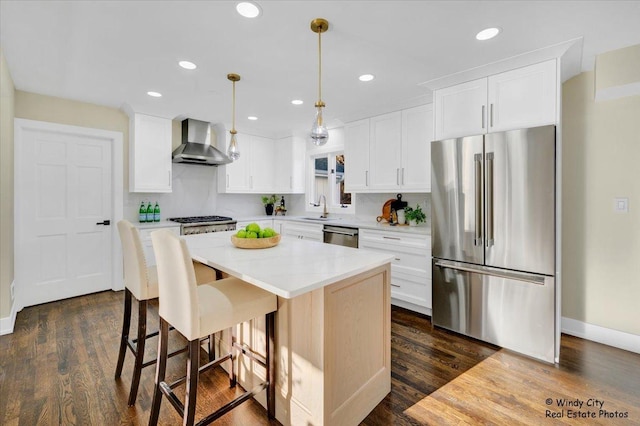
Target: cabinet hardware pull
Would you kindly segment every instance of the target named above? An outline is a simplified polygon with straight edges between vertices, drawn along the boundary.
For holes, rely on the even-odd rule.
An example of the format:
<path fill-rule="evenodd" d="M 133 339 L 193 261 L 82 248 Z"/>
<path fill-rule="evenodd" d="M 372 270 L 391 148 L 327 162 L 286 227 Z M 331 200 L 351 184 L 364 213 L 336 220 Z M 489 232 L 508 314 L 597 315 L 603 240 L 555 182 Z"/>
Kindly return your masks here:
<path fill-rule="evenodd" d="M 368 171 L 369 170 L 365 171 L 365 186 L 369 186 L 369 182 Z"/>
<path fill-rule="evenodd" d="M 490 105 L 490 127 L 493 127 L 493 113 L 494 107 L 493 103 L 491 104 Z"/>
<path fill-rule="evenodd" d="M 395 284 L 391 284 L 391 288 L 392 287 L 400 288 L 402 286 Z"/>
<path fill-rule="evenodd" d="M 383 239 L 401 240 L 401 238 L 397 237 L 395 237 L 383 236 Z"/>
<path fill-rule="evenodd" d="M 405 184 L 404 173 L 404 168 L 401 168 L 401 184 L 403 185 Z"/>
<path fill-rule="evenodd" d="M 397 168 L 396 177 L 396 185 L 399 186 L 400 184 L 400 170 L 401 169 Z"/>
<path fill-rule="evenodd" d="M 105 220 L 102 222 L 97 222 L 96 225 L 103 225 L 107 226 L 110 225 L 110 220 Z"/>
<path fill-rule="evenodd" d="M 226 174 L 226 187 L 229 188 L 229 174 Z"/>
<path fill-rule="evenodd" d="M 395 257 L 394 260 L 399 261 L 401 260 L 401 258 Z"/>
<path fill-rule="evenodd" d="M 482 193 L 481 189 L 482 185 L 482 153 L 474 154 L 475 176 L 475 231 L 474 246 L 482 246 Z"/>

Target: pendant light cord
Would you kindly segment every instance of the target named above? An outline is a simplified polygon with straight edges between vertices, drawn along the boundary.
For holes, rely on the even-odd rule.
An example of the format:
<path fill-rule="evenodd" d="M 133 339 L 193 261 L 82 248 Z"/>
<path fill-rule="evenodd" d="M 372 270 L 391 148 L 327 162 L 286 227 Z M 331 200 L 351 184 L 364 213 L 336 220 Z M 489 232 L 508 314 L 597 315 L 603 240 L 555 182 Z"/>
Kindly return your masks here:
<path fill-rule="evenodd" d="M 319 72 L 318 93 L 319 91 L 318 100 L 318 104 L 322 104 L 321 93 L 321 80 L 322 66 L 321 45 L 321 31 L 319 31 L 318 34 L 318 54 L 319 62 L 318 60 L 319 66 Z"/>
<path fill-rule="evenodd" d="M 233 81 L 232 88 L 232 99 L 233 97 L 232 104 L 232 130 L 235 131 L 235 83 L 237 82 Z"/>

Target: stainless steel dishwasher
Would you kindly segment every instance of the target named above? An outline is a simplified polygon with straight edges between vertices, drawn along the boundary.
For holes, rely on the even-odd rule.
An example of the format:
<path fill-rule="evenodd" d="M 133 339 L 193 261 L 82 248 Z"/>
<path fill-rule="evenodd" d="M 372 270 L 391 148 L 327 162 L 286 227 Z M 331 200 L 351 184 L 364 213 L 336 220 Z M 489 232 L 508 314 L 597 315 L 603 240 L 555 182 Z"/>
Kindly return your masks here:
<path fill-rule="evenodd" d="M 338 226 L 328 225 L 324 225 L 323 233 L 324 237 L 324 243 L 334 244 L 349 247 L 358 248 L 358 228 Z"/>

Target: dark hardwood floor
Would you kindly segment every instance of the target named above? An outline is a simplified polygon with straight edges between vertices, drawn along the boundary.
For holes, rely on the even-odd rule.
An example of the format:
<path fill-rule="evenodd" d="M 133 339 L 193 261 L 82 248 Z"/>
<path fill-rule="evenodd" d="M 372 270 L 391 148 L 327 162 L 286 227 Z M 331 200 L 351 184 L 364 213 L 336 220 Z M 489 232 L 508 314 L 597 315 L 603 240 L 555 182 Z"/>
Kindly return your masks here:
<path fill-rule="evenodd" d="M 432 330 L 429 318 L 398 308 L 392 309 L 392 391 L 361 424 L 368 425 L 525 424 L 617 425 L 640 424 L 640 355 L 569 336 L 563 336 L 560 364 L 554 365 L 544 364 L 493 346 L 438 329 Z M 126 407 L 133 358 L 128 353 L 121 380 L 113 379 L 121 324 L 123 294 L 109 291 L 27 308 L 18 314 L 13 335 L 0 336 L 0 425 L 147 425 L 151 400 L 155 366 L 143 370 L 136 407 Z M 220 405 L 241 390 L 228 389 L 226 374 L 220 370 L 202 377 L 196 419 Z M 266 425 L 279 423 L 266 420 L 266 411 L 253 400 L 221 418 L 217 425 Z M 162 424 L 179 424 L 181 420 L 165 400 L 160 416 Z M 179 377 L 184 371 L 183 354 L 169 361 L 167 376 Z M 157 307 L 151 305 L 149 329 L 157 328 Z M 152 338 L 147 346 L 147 358 L 155 356 L 156 340 Z M 557 406 L 563 402 L 583 403 L 582 407 Z M 172 339 L 176 347 L 180 346 L 178 339 Z M 549 417 L 562 414 L 560 418 Z"/>

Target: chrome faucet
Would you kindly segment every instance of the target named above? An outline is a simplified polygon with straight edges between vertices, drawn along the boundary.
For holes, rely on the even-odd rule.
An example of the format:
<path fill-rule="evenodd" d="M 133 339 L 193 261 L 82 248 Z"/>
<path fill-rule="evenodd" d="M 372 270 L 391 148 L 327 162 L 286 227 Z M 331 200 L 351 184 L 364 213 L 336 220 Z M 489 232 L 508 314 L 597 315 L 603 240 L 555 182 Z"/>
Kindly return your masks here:
<path fill-rule="evenodd" d="M 326 198 L 324 194 L 320 194 L 319 198 L 317 203 L 310 203 L 315 207 L 319 207 L 320 205 L 321 200 L 325 201 L 324 202 L 323 207 L 323 214 L 319 217 L 323 218 L 327 218 L 329 213 L 327 210 L 326 203 Z"/>

